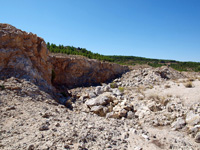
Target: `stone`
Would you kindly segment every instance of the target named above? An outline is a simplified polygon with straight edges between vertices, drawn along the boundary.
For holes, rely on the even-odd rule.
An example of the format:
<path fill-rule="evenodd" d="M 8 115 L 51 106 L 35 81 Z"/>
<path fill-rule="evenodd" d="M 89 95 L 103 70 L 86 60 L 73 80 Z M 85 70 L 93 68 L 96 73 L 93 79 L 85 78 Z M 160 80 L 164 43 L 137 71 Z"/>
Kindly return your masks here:
<path fill-rule="evenodd" d="M 30 145 L 28 148 L 28 150 L 34 150 L 34 145 Z"/>
<path fill-rule="evenodd" d="M 162 110 L 160 105 L 156 104 L 156 102 L 154 101 L 150 103 L 147 104 L 149 105 L 147 105 L 150 110 L 154 112 L 156 112 Z"/>
<path fill-rule="evenodd" d="M 148 107 L 144 106 L 140 106 L 137 110 L 135 114 L 137 116 L 138 116 L 139 119 L 145 118 L 143 117 L 150 114 L 150 111 Z"/>
<path fill-rule="evenodd" d="M 49 127 L 46 125 L 42 125 L 39 129 L 39 131 L 44 131 L 49 130 Z"/>
<path fill-rule="evenodd" d="M 112 88 L 112 93 L 117 96 L 121 96 L 122 94 L 119 89 L 115 88 L 113 90 Z"/>
<path fill-rule="evenodd" d="M 108 113 L 106 114 L 106 118 L 116 118 L 117 119 L 121 117 L 117 114 L 113 112 Z"/>
<path fill-rule="evenodd" d="M 105 114 L 104 109 L 103 111 L 104 106 L 92 106 L 90 111 L 94 112 L 95 113 L 100 116 L 105 116 Z"/>
<path fill-rule="evenodd" d="M 91 92 L 88 94 L 90 99 L 93 98 L 95 98 L 97 95 L 93 92 Z"/>
<path fill-rule="evenodd" d="M 200 125 L 195 125 L 194 127 L 190 127 L 189 130 L 190 135 L 191 133 L 196 135 L 197 133 L 200 129 Z"/>
<path fill-rule="evenodd" d="M 13 76 L 18 77 L 25 77 L 42 86 L 43 86 L 48 89 L 52 89 L 51 82 L 52 65 L 51 64 L 48 60 L 49 60 L 49 52 L 43 39 L 39 37 L 35 34 L 25 32 L 18 29 L 8 24 L 0 24 L 0 59 L 0 70 L 1 72 L 0 79 L 2 75 L 9 77 Z"/>
<path fill-rule="evenodd" d="M 105 93 L 104 93 L 95 98 L 90 99 L 85 102 L 86 105 L 90 107 L 92 106 L 105 105 L 109 104 L 109 103 L 111 100 L 111 98 L 107 96 L 111 95 L 109 94 L 111 93 L 107 92 Z"/>
<path fill-rule="evenodd" d="M 104 92 L 109 92 L 110 88 L 107 84 L 104 88 Z"/>
<path fill-rule="evenodd" d="M 96 95 L 98 95 L 102 94 L 103 91 L 101 90 L 101 86 L 97 86 L 95 90 Z"/>
<path fill-rule="evenodd" d="M 122 117 L 126 117 L 127 113 L 127 110 L 123 109 L 121 111 L 120 109 L 119 116 Z"/>
<path fill-rule="evenodd" d="M 200 143 L 200 132 L 198 132 L 195 137 L 195 141 L 196 143 Z"/>
<path fill-rule="evenodd" d="M 67 145 L 64 145 L 65 150 L 66 149 L 70 149 L 70 146 L 66 144 Z"/>
<path fill-rule="evenodd" d="M 191 111 L 187 113 L 186 116 L 186 123 L 189 125 L 193 126 L 199 123 L 200 123 L 200 115 L 198 114 L 194 114 L 193 111 Z"/>
<path fill-rule="evenodd" d="M 134 113 L 132 111 L 128 111 L 127 116 L 128 119 L 133 119 L 134 117 Z"/>
<path fill-rule="evenodd" d="M 172 123 L 171 127 L 175 129 L 175 130 L 180 129 L 182 129 L 186 124 L 185 120 L 182 118 L 177 118 L 177 120 Z"/>

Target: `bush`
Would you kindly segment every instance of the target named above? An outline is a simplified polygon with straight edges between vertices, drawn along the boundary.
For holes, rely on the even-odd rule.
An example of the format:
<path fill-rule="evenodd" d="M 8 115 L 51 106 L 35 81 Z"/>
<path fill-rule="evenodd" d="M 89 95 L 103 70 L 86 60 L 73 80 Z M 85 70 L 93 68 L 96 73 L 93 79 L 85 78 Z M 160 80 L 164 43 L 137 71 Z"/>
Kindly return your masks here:
<path fill-rule="evenodd" d="M 171 86 L 167 84 L 166 86 L 165 84 L 165 89 L 172 87 Z"/>
<path fill-rule="evenodd" d="M 113 83 L 110 83 L 110 88 L 117 88 L 118 87 L 116 83 L 115 82 L 111 82 Z"/>
<path fill-rule="evenodd" d="M 190 88 L 194 87 L 193 86 L 192 82 L 187 82 L 185 85 L 185 87 Z"/>
<path fill-rule="evenodd" d="M 4 85 L 0 85 L 0 89 L 3 90 L 5 90 L 5 86 Z"/>
<path fill-rule="evenodd" d="M 120 92 L 124 92 L 124 87 L 118 87 L 118 88 Z"/>

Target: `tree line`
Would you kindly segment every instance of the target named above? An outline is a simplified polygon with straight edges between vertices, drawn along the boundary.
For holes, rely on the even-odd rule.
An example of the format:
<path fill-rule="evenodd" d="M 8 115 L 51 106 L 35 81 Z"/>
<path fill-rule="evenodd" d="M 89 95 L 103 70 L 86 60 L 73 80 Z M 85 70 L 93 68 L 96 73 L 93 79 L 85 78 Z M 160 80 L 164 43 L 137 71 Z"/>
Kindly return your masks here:
<path fill-rule="evenodd" d="M 102 61 L 106 61 L 116 63 L 123 65 L 130 65 L 143 64 L 147 64 L 153 67 L 169 66 L 177 70 L 182 71 L 193 71 L 200 72 L 200 63 L 198 62 L 183 62 L 172 60 L 153 59 L 146 58 L 142 57 L 130 56 L 125 56 L 107 55 L 103 55 L 96 53 L 94 53 L 84 48 L 69 46 L 58 45 L 58 46 L 55 44 L 47 42 L 47 47 L 51 53 L 63 53 L 69 55 L 79 55 L 84 56 L 90 59 L 96 59 Z"/>

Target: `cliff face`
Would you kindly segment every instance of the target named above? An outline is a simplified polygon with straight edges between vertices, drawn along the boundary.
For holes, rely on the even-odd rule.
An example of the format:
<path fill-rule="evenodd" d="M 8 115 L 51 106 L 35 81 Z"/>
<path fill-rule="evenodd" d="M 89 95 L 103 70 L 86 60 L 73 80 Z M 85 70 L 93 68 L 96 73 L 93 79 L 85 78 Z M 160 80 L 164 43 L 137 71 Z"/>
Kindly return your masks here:
<path fill-rule="evenodd" d="M 1 77 L 7 78 L 7 77 L 11 76 L 15 76 L 19 77 L 26 78 L 39 84 L 42 86 L 46 87 L 50 87 L 51 83 L 51 72 L 52 68 L 50 63 L 49 62 L 49 52 L 46 47 L 46 44 L 43 39 L 39 37 L 35 34 L 25 32 L 18 29 L 10 25 L 6 24 L 0 24 L 0 65 Z"/>
<path fill-rule="evenodd" d="M 54 85 L 64 85 L 69 88 L 77 87 L 82 86 L 88 86 L 106 82 L 113 79 L 117 77 L 128 70 L 128 66 L 121 66 L 117 64 L 113 64 L 85 58 L 86 57 L 78 56 L 61 55 L 57 55 L 53 54 L 51 60 L 55 74 L 55 77 L 53 81 Z"/>
<path fill-rule="evenodd" d="M 50 56 L 44 40 L 35 34 L 22 31 L 8 24 L 0 24 L 0 79 L 8 78 L 12 76 L 19 78 L 25 78 L 36 83 L 41 86 L 48 89 L 52 89 L 52 83 L 58 87 L 62 85 L 69 88 L 88 85 L 91 85 L 105 82 L 114 78 L 120 75 L 124 72 L 128 70 L 128 68 L 120 65 L 101 62 L 94 60 L 90 60 L 83 57 L 67 56 L 62 55 L 58 56 Z"/>

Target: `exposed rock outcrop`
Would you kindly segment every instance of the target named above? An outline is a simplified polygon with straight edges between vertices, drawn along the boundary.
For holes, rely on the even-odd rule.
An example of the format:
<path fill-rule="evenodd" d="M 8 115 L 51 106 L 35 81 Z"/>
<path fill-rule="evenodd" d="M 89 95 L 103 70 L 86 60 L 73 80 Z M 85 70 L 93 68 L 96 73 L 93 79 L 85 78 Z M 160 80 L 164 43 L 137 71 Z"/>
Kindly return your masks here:
<path fill-rule="evenodd" d="M 0 70 L 1 72 L 0 77 L 3 78 L 8 78 L 11 76 L 15 76 L 18 78 L 25 78 L 39 84 L 41 86 L 52 89 L 51 84 L 51 73 L 52 69 L 51 65 L 49 61 L 49 51 L 47 50 L 45 41 L 43 39 L 32 33 L 28 33 L 20 30 L 8 24 L 0 24 Z"/>
<path fill-rule="evenodd" d="M 80 56 L 74 56 L 54 54 L 52 57 L 51 61 L 53 66 L 53 69 L 55 73 L 55 77 L 53 81 L 54 84 L 60 86 L 60 85 L 64 85 L 69 88 L 71 88 L 83 86 L 88 86 L 97 84 L 104 83 L 113 79 L 128 71 L 128 67 L 126 66 L 122 66 L 117 64 L 113 64 L 105 62 L 101 62 L 96 60 L 88 59 L 84 57 Z"/>
<path fill-rule="evenodd" d="M 0 24 L 0 72 L 0 79 L 8 78 L 12 76 L 19 78 L 24 78 L 29 80 L 41 86 L 45 89 L 52 89 L 52 81 L 57 88 L 62 89 L 65 87 L 69 88 L 81 86 L 99 84 L 110 80 L 117 77 L 123 73 L 128 70 L 128 67 L 110 63 L 102 62 L 95 60 L 91 60 L 84 57 L 66 56 L 50 56 L 44 40 L 35 34 L 26 32 L 18 29 L 8 24 Z"/>

